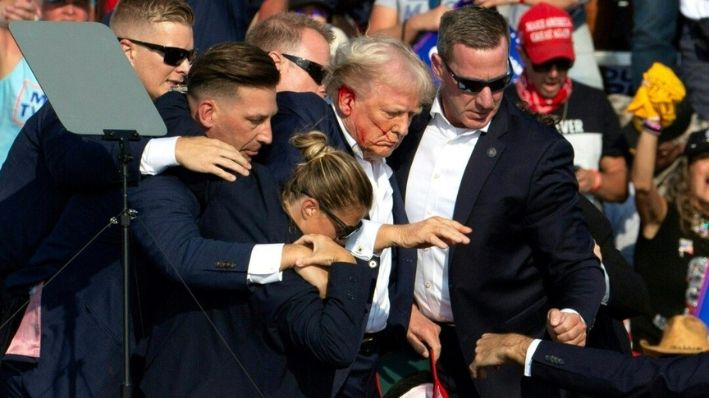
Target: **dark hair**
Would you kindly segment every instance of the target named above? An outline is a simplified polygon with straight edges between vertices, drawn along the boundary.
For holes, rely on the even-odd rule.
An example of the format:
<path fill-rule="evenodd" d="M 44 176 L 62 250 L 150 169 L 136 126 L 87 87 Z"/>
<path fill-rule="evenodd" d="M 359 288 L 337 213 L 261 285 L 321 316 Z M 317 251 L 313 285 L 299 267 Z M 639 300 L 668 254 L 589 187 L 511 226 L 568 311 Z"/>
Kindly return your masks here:
<path fill-rule="evenodd" d="M 291 12 L 287 12 L 274 15 L 254 25 L 247 33 L 245 38 L 245 42 L 256 46 L 268 52 L 273 50 L 284 52 L 292 51 L 298 48 L 301 44 L 303 31 L 307 29 L 312 29 L 322 36 L 329 44 L 334 38 L 331 30 L 309 17 Z"/>
<path fill-rule="evenodd" d="M 304 161 L 297 165 L 292 177 L 288 181 L 283 190 L 282 196 L 285 203 L 291 203 L 307 192 L 320 202 L 323 207 L 333 210 L 341 209 L 353 206 L 362 206 L 368 209 L 372 206 L 373 195 L 372 186 L 364 171 L 353 156 L 327 145 L 327 137 L 319 131 L 313 131 L 294 135 L 290 141 L 303 155 Z"/>
<path fill-rule="evenodd" d="M 197 96 L 207 93 L 232 95 L 235 88 L 243 86 L 250 87 L 260 87 L 275 88 L 279 80 L 280 75 L 273 61 L 266 52 L 250 44 L 231 42 L 226 42 L 215 45 L 199 56 L 191 67 L 187 80 L 187 87 L 189 96 Z"/>
<path fill-rule="evenodd" d="M 508 25 L 503 16 L 494 9 L 472 6 L 468 6 L 445 12 L 441 18 L 438 34 L 437 48 L 439 55 L 446 61 L 450 61 L 454 44 L 461 44 L 474 49 L 490 50 L 498 47 L 504 37 L 506 45 L 510 42 Z"/>

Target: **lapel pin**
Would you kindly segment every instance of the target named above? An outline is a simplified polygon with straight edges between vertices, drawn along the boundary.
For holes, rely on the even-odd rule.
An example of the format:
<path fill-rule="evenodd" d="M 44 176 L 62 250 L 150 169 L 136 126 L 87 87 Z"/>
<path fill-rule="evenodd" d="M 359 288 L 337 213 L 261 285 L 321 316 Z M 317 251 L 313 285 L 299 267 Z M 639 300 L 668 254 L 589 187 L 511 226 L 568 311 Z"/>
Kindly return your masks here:
<path fill-rule="evenodd" d="M 493 158 L 496 157 L 497 153 L 497 152 L 496 148 L 492 147 L 487 150 L 487 155 L 489 158 Z"/>

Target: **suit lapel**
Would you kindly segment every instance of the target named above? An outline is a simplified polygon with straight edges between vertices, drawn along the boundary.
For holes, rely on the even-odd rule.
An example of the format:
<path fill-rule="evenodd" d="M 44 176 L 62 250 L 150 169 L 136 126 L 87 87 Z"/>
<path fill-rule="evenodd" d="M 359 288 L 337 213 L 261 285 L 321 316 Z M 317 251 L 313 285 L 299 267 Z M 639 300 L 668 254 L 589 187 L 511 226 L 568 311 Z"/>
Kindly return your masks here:
<path fill-rule="evenodd" d="M 341 129 L 339 124 L 333 107 L 328 104 L 328 111 L 327 118 L 328 124 L 327 128 L 331 140 L 330 145 L 338 149 L 343 150 L 355 158 L 355 155 L 347 140 L 345 136 L 346 132 Z"/>
<path fill-rule="evenodd" d="M 454 212 L 453 219 L 467 225 L 470 214 L 482 187 L 489 176 L 498 160 L 501 156 L 505 148 L 505 143 L 498 139 L 507 132 L 507 121 L 509 116 L 504 102 L 497 114 L 493 119 L 490 128 L 487 133 L 481 135 L 466 166 L 459 189 Z"/>
<path fill-rule="evenodd" d="M 401 193 L 402 198 L 405 198 L 409 172 L 419 144 L 427 125 L 431 119 L 430 111 L 427 108 L 421 115 L 412 122 L 407 136 L 391 157 L 386 160 L 395 172 L 396 179 Z"/>

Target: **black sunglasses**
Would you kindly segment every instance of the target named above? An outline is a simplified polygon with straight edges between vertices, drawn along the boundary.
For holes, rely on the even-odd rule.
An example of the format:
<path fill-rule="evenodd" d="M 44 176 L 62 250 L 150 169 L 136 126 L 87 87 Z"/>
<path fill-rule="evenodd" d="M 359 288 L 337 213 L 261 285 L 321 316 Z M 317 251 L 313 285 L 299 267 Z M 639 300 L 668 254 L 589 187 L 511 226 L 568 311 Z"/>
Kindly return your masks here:
<path fill-rule="evenodd" d="M 282 56 L 289 60 L 305 71 L 314 81 L 317 85 L 321 85 L 323 80 L 326 76 L 326 72 L 324 66 L 318 63 L 296 56 L 288 54 L 283 53 Z"/>
<path fill-rule="evenodd" d="M 547 73 L 551 71 L 555 67 L 559 71 L 568 71 L 573 65 L 573 61 L 567 59 L 561 58 L 557 58 L 548 61 L 541 64 L 532 64 L 533 70 L 538 73 Z"/>
<path fill-rule="evenodd" d="M 485 87 L 489 87 L 492 92 L 498 92 L 504 89 L 510 83 L 512 75 L 511 70 L 508 63 L 508 71 L 504 76 L 489 80 L 484 80 L 470 79 L 459 77 L 452 71 L 447 62 L 443 61 L 445 67 L 452 78 L 456 81 L 458 89 L 474 94 L 476 94 L 483 90 Z"/>
<path fill-rule="evenodd" d="M 167 65 L 177 67 L 185 60 L 191 63 L 194 60 L 196 53 L 194 49 L 190 50 L 174 47 L 169 47 L 128 38 L 122 38 L 118 37 L 119 41 L 124 39 L 152 50 L 163 52 L 163 62 Z"/>
<path fill-rule="evenodd" d="M 360 230 L 363 224 L 361 219 L 355 226 L 348 225 L 345 223 L 331 211 L 320 203 L 319 199 L 318 201 L 319 207 L 325 214 L 335 225 L 336 235 L 337 240 L 341 241 L 345 241 L 349 238 L 355 233 Z M 300 191 L 305 195 L 317 200 L 314 196 L 304 191 Z"/>

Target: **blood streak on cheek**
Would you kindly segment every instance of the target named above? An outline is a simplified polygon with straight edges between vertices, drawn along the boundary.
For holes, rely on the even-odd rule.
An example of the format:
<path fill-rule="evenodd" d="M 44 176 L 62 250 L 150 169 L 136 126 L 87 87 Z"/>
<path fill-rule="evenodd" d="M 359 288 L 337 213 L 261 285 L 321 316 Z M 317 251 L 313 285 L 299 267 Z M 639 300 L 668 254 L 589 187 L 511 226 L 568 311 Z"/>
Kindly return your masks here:
<path fill-rule="evenodd" d="M 388 130 L 383 129 L 379 124 L 375 123 L 372 124 L 379 129 L 381 133 L 382 136 L 386 137 L 388 134 Z"/>
<path fill-rule="evenodd" d="M 356 135 L 358 144 L 364 143 L 365 142 L 366 134 L 363 130 L 357 127 L 356 130 Z"/>

